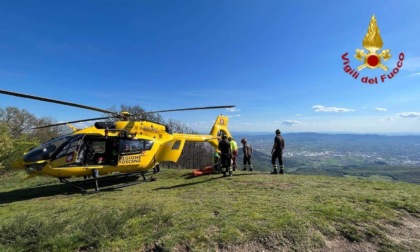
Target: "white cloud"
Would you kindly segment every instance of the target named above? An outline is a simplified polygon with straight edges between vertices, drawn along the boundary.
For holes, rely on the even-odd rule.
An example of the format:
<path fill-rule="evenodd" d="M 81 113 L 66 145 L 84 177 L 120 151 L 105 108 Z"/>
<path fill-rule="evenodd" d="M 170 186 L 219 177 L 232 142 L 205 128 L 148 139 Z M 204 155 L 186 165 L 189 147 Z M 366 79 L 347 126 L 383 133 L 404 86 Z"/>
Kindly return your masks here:
<path fill-rule="evenodd" d="M 356 110 L 345 108 L 331 107 L 326 107 L 322 105 L 314 105 L 316 106 L 311 107 L 315 109 L 315 112 L 336 112 L 334 113 L 343 112 L 351 112 Z"/>
<path fill-rule="evenodd" d="M 415 73 L 408 75 L 411 76 L 419 76 L 420 75 L 420 71 L 419 73 Z"/>
<path fill-rule="evenodd" d="M 241 111 L 235 107 L 231 107 L 233 108 L 228 108 L 226 109 L 230 112 L 236 112 Z"/>
<path fill-rule="evenodd" d="M 380 112 L 385 112 L 388 110 L 385 108 L 376 108 L 373 110 Z"/>
<path fill-rule="evenodd" d="M 404 113 L 400 113 L 399 116 L 405 118 L 407 118 L 420 117 L 420 112 L 402 112 Z"/>
<path fill-rule="evenodd" d="M 304 115 L 302 114 L 295 114 L 296 117 L 300 117 Z"/>
<path fill-rule="evenodd" d="M 382 121 L 394 121 L 394 119 L 390 117 L 383 119 L 379 119 Z"/>
<path fill-rule="evenodd" d="M 296 124 L 301 124 L 301 122 L 293 120 L 287 120 L 283 122 L 282 125 L 291 126 L 298 125 Z"/>

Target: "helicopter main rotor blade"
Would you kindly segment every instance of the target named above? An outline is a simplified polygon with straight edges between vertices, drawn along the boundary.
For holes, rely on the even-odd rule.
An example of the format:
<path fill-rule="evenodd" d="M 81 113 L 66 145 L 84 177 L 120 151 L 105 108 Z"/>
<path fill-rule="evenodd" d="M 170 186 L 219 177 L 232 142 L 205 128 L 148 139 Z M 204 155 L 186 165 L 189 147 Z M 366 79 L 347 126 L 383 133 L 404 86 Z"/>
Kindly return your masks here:
<path fill-rule="evenodd" d="M 14 92 L 4 90 L 0 90 L 0 93 L 8 95 L 14 96 L 31 99 L 54 103 L 64 105 L 76 107 L 91 110 L 108 114 L 115 114 L 115 112 L 110 111 L 98 108 L 92 107 L 74 103 L 57 100 L 36 96 L 30 95 Z"/>
<path fill-rule="evenodd" d="M 215 109 L 225 108 L 229 108 L 236 107 L 233 105 L 228 105 L 224 106 L 217 106 L 199 107 L 187 108 L 177 109 L 165 110 L 155 111 L 145 112 L 146 114 L 155 113 L 171 112 L 180 111 L 197 110 Z"/>
<path fill-rule="evenodd" d="M 64 125 L 72 123 L 86 122 L 88 121 L 103 120 L 105 119 L 116 118 L 120 116 L 110 116 L 108 117 L 102 117 L 86 119 L 79 120 L 66 122 L 54 124 L 46 125 L 41 126 L 32 128 L 33 129 L 39 129 L 44 128 L 57 126 Z"/>

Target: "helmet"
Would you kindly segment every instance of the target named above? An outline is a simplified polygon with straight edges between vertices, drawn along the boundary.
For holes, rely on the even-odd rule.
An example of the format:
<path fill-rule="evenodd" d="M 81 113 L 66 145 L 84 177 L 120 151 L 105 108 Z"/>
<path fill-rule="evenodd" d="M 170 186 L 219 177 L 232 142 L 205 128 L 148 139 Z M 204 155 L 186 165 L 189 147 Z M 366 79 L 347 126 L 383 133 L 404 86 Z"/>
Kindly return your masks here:
<path fill-rule="evenodd" d="M 278 129 L 276 129 L 275 133 L 278 134 L 280 134 L 282 132 Z"/>
<path fill-rule="evenodd" d="M 223 134 L 222 137 L 222 139 L 227 139 L 227 135 Z"/>
<path fill-rule="evenodd" d="M 228 137 L 228 141 L 231 141 L 232 139 L 232 137 Z"/>
<path fill-rule="evenodd" d="M 241 139 L 241 143 L 245 144 L 247 142 L 246 138 L 242 138 L 244 139 Z"/>

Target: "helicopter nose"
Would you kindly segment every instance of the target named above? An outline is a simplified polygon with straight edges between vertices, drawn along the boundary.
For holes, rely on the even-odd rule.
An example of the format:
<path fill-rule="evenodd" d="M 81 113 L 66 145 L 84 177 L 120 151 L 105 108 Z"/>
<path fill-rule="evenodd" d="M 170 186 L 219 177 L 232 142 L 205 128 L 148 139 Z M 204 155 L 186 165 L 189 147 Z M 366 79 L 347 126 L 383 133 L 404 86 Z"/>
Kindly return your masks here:
<path fill-rule="evenodd" d="M 12 164 L 12 168 L 17 169 L 25 169 L 25 165 L 24 164 L 23 159 L 21 159 L 14 161 Z"/>

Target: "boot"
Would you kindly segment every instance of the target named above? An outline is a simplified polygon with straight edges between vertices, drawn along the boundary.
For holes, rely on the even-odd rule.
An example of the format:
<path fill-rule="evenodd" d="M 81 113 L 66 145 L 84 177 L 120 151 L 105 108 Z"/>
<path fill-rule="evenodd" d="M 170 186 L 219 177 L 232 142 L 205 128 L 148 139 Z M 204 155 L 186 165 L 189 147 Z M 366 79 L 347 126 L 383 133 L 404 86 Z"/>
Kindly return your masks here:
<path fill-rule="evenodd" d="M 242 171 L 246 171 L 247 170 L 247 166 L 245 164 L 244 167 L 242 170 Z"/>
<path fill-rule="evenodd" d="M 277 165 L 273 165 L 273 172 L 270 173 L 272 174 L 278 174 L 277 169 Z"/>
<path fill-rule="evenodd" d="M 251 164 L 249 170 L 251 173 L 253 170 L 253 168 Z"/>
<path fill-rule="evenodd" d="M 280 168 L 280 174 L 284 174 L 284 165 L 281 165 Z"/>

